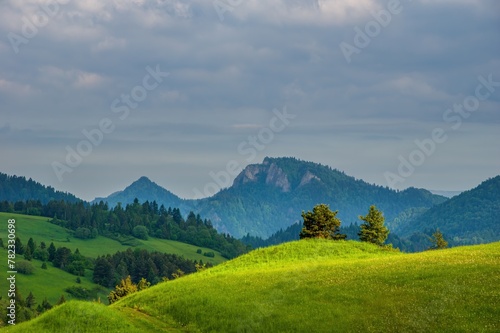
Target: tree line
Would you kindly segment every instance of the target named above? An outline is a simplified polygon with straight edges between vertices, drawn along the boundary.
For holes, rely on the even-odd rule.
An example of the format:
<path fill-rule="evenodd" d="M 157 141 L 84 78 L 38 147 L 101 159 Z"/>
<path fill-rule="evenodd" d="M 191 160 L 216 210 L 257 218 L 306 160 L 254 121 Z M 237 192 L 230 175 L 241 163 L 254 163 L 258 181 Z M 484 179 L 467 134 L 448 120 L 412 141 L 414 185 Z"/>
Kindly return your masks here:
<path fill-rule="evenodd" d="M 202 219 L 200 215 L 196 215 L 191 211 L 185 220 L 178 208 L 167 208 L 163 205 L 159 206 L 155 201 L 151 202 L 147 201 L 141 204 L 136 198 L 132 204 L 128 204 L 124 207 L 120 204 L 113 208 L 109 208 L 107 204 L 102 201 L 94 204 L 87 204 L 82 201 L 76 203 L 52 200 L 45 204 L 38 200 L 19 201 L 14 203 L 4 201 L 0 203 L 0 211 L 49 217 L 53 223 L 74 231 L 74 236 L 83 239 L 96 237 L 101 235 L 117 239 L 120 235 L 131 236 L 141 239 L 146 239 L 151 236 L 159 238 L 178 241 L 202 247 L 206 247 L 219 251 L 221 255 L 229 259 L 233 258 L 249 251 L 250 247 L 228 234 L 219 234 L 212 224 L 210 220 Z"/>
<path fill-rule="evenodd" d="M 157 252 L 149 252 L 144 249 L 130 249 L 118 252 L 112 255 L 100 256 L 96 259 L 93 274 L 93 281 L 98 284 L 105 287 L 112 287 L 118 284 L 129 276 L 133 283 L 138 283 L 144 278 L 153 285 L 168 279 L 172 279 L 179 275 L 183 275 L 193 273 L 197 271 L 197 266 L 207 267 L 211 264 L 189 260 L 174 254 L 168 254 Z"/>

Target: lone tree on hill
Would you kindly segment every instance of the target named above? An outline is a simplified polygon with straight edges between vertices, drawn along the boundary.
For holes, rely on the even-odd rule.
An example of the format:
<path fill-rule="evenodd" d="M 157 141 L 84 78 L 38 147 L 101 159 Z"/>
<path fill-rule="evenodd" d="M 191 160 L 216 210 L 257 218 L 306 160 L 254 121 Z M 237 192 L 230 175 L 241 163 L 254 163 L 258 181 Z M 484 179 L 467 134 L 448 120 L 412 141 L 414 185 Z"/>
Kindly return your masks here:
<path fill-rule="evenodd" d="M 439 249 L 443 249 L 448 247 L 448 243 L 444 238 L 443 234 L 442 233 L 438 228 L 433 234 L 431 239 L 430 237 L 430 239 L 433 244 L 429 249 L 432 250 Z"/>
<path fill-rule="evenodd" d="M 365 222 L 360 225 L 361 229 L 358 234 L 361 241 L 373 243 L 382 246 L 388 236 L 389 232 L 388 228 L 384 226 L 384 221 L 385 219 L 382 212 L 377 209 L 374 205 L 371 205 L 368 214 L 365 216 L 359 216 L 359 218 Z"/>
<path fill-rule="evenodd" d="M 346 235 L 339 233 L 341 222 L 336 216 L 339 211 L 332 212 L 327 204 L 319 204 L 314 207 L 312 212 L 310 211 L 302 213 L 303 223 L 303 228 L 300 234 L 300 239 L 309 238 L 319 238 L 337 240 L 342 240 L 346 238 Z"/>

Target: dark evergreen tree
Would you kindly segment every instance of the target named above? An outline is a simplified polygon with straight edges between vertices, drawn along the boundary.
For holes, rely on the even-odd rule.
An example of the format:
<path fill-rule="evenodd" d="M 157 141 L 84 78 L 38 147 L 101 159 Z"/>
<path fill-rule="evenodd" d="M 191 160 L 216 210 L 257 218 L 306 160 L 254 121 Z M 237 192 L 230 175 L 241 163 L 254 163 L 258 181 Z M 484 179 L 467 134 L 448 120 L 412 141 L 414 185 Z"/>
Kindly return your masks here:
<path fill-rule="evenodd" d="M 56 305 L 60 305 L 66 302 L 66 300 L 64 294 L 62 294 L 57 303 L 56 304 Z"/>
<path fill-rule="evenodd" d="M 56 250 L 53 261 L 53 265 L 58 268 L 64 269 L 70 262 L 71 251 L 70 249 L 65 247 L 61 247 Z"/>
<path fill-rule="evenodd" d="M 19 237 L 16 237 L 15 240 L 15 250 L 16 254 L 20 254 L 20 255 L 24 254 L 25 249 L 24 246 L 21 241 Z"/>
<path fill-rule="evenodd" d="M 27 250 L 29 250 L 32 255 L 35 252 L 36 246 L 35 242 L 34 242 L 33 238 L 30 237 L 27 244 L 26 249 Z"/>
<path fill-rule="evenodd" d="M 53 242 L 51 242 L 51 244 L 49 246 L 48 250 L 49 256 L 48 261 L 52 262 L 54 259 L 56 251 L 56 248 Z"/>
<path fill-rule="evenodd" d="M 384 225 L 384 217 L 382 212 L 377 209 L 373 204 L 369 210 L 368 215 L 358 217 L 365 222 L 361 225 L 361 229 L 359 233 L 359 238 L 361 241 L 368 242 L 382 246 L 387 238 L 389 231 Z"/>
<path fill-rule="evenodd" d="M 110 287 L 115 283 L 114 276 L 114 271 L 112 266 L 110 262 L 104 257 L 98 257 L 94 266 L 93 279 L 94 282 L 103 286 Z"/>
<path fill-rule="evenodd" d="M 339 211 L 332 212 L 327 204 L 319 204 L 314 207 L 312 212 L 310 211 L 302 213 L 303 223 L 303 228 L 300 234 L 300 238 L 321 238 L 326 239 L 341 240 L 346 238 L 346 235 L 339 233 L 341 222 L 336 216 Z"/>
<path fill-rule="evenodd" d="M 26 299 L 26 307 L 30 308 L 31 309 L 35 309 L 36 301 L 34 296 L 31 291 L 30 292 L 27 298 Z"/>
<path fill-rule="evenodd" d="M 33 257 L 33 255 L 30 249 L 31 248 L 27 248 L 24 253 L 24 259 L 29 260 L 27 261 L 31 261 Z"/>

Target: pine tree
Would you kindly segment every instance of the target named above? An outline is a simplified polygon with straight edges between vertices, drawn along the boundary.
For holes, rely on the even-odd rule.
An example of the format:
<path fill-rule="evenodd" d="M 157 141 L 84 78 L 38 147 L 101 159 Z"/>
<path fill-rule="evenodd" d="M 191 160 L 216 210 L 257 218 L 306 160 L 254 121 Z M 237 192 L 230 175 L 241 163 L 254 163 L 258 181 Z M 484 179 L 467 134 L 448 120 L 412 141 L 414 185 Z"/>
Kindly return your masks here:
<path fill-rule="evenodd" d="M 445 240 L 443 235 L 439 229 L 439 227 L 433 234 L 431 239 L 430 239 L 433 244 L 429 249 L 443 249 L 448 247 L 448 242 Z"/>
<path fill-rule="evenodd" d="M 56 304 L 56 305 L 60 305 L 66 302 L 66 300 L 64 296 L 64 294 L 62 294 L 60 298 Z"/>
<path fill-rule="evenodd" d="M 33 239 L 34 238 L 29 238 L 29 240 L 26 247 L 26 250 L 29 250 L 31 254 L 33 254 L 36 248 L 36 245 Z"/>
<path fill-rule="evenodd" d="M 15 250 L 16 254 L 24 254 L 25 249 L 19 237 L 16 237 L 15 240 Z"/>
<path fill-rule="evenodd" d="M 98 284 L 103 286 L 108 287 L 112 286 L 114 282 L 114 271 L 113 267 L 109 261 L 104 257 L 98 257 L 94 266 L 93 281 Z"/>
<path fill-rule="evenodd" d="M 46 310 L 48 310 L 52 308 L 53 307 L 49 302 L 46 297 L 45 297 L 41 304 L 43 309 Z"/>
<path fill-rule="evenodd" d="M 28 260 L 28 262 L 29 260 L 30 262 L 33 257 L 33 255 L 29 247 L 28 246 L 25 250 L 24 255 L 24 259 Z"/>
<path fill-rule="evenodd" d="M 48 251 L 49 255 L 49 259 L 47 259 L 51 262 L 53 261 L 55 256 L 56 248 L 53 242 L 51 242 L 51 244 L 49 246 Z"/>
<path fill-rule="evenodd" d="M 26 299 L 26 306 L 31 309 L 34 309 L 36 304 L 35 298 L 31 291 L 30 292 L 27 298 Z"/>
<path fill-rule="evenodd" d="M 361 241 L 373 243 L 382 246 L 387 238 L 390 231 L 384 226 L 384 221 L 385 219 L 382 212 L 377 209 L 373 204 L 369 210 L 368 214 L 365 216 L 360 216 L 358 217 L 365 222 L 360 226 L 361 229 L 358 235 Z"/>
<path fill-rule="evenodd" d="M 300 239 L 309 238 L 321 238 L 326 239 L 341 240 L 346 238 L 346 235 L 339 233 L 341 222 L 336 216 L 339 211 L 332 212 L 327 204 L 319 204 L 314 207 L 312 212 L 310 211 L 306 212 L 302 212 L 303 224 L 303 228 L 300 234 Z"/>

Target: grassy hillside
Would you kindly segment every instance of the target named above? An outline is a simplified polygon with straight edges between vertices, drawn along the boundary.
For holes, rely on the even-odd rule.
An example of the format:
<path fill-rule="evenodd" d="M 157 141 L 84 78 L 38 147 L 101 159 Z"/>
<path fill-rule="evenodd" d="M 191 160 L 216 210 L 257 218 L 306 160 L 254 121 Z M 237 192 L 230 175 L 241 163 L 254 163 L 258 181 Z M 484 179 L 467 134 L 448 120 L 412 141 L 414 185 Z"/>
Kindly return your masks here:
<path fill-rule="evenodd" d="M 42 240 L 48 245 L 52 242 L 58 247 L 64 246 L 74 251 L 78 248 L 83 255 L 89 257 L 95 257 L 106 254 L 113 254 L 119 251 L 123 251 L 130 247 L 131 241 L 137 247 L 146 249 L 150 251 L 157 251 L 181 255 L 189 259 L 218 264 L 226 260 L 217 252 L 207 248 L 201 248 L 203 252 L 212 252 L 216 254 L 215 258 L 209 258 L 195 252 L 199 247 L 175 241 L 152 238 L 146 241 L 133 238 L 120 241 L 100 236 L 95 239 L 85 240 L 74 238 L 71 232 L 64 228 L 47 222 L 48 218 L 7 213 L 0 213 L 0 219 L 1 223 L 0 234 L 5 246 L 7 245 L 7 220 L 12 218 L 16 220 L 16 234 L 25 246 L 31 236 L 39 244 Z M 32 291 L 39 305 L 46 296 L 50 304 L 55 304 L 63 293 L 67 300 L 73 299 L 71 295 L 64 291 L 67 287 L 76 286 L 95 291 L 92 298 L 102 297 L 103 302 L 107 302 L 107 295 L 110 290 L 93 283 L 91 270 L 86 270 L 85 277 L 81 277 L 81 284 L 76 283 L 76 276 L 54 267 L 51 263 L 47 263 L 48 270 L 41 269 L 42 262 L 33 258 L 32 263 L 35 270 L 33 275 L 27 275 L 17 274 L 17 287 L 24 298 Z M 0 257 L 6 260 L 0 260 L 0 271 L 7 272 L 7 249 L 0 249 Z M 6 299 L 8 281 L 2 278 L 0 282 L 0 296 Z M 25 260 L 22 255 L 17 255 L 16 262 Z"/>
<path fill-rule="evenodd" d="M 77 285 L 76 280 L 77 276 L 71 274 L 58 268 L 53 267 L 51 263 L 47 263 L 47 269 L 41 269 L 42 261 L 33 259 L 31 262 L 34 268 L 34 273 L 31 275 L 25 275 L 18 273 L 16 276 L 16 286 L 25 299 L 28 295 L 32 291 L 39 305 L 45 297 L 52 304 L 56 304 L 60 297 L 63 293 L 67 300 L 74 298 L 63 290 L 69 287 L 78 286 L 93 291 L 94 299 L 101 297 L 102 300 L 107 302 L 107 296 L 110 290 L 92 282 L 92 271 L 86 271 L 85 277 L 80 277 L 81 283 Z M 0 286 L 1 290 L 0 295 L 5 299 L 7 298 L 8 282 L 6 279 L 0 279 Z M 0 260 L 0 271 L 7 272 L 7 260 Z M 0 249 L 0 257 L 7 258 L 7 249 Z M 21 256 L 16 262 L 24 261 Z"/>
<path fill-rule="evenodd" d="M 53 310 L 31 322 L 6 329 L 7 332 L 65 332 L 134 331 L 245 332 L 498 332 L 500 328 L 500 278 L 498 274 L 500 267 L 500 243 L 457 248 L 413 254 L 405 254 L 383 250 L 365 243 L 304 240 L 255 251 L 206 271 L 164 283 L 128 297 L 107 308 L 97 304 L 69 303 Z M 92 321 L 83 321 L 80 313 L 88 314 Z"/>
<path fill-rule="evenodd" d="M 84 240 L 73 237 L 71 231 L 59 226 L 49 223 L 46 217 L 31 216 L 0 212 L 0 222 L 4 221 L 0 230 L 0 237 L 5 241 L 7 238 L 7 232 L 6 221 L 12 218 L 16 219 L 16 233 L 25 246 L 30 236 L 39 244 L 42 240 L 48 245 L 53 241 L 56 247 L 65 246 L 73 251 L 78 248 L 82 254 L 88 257 L 96 257 L 99 255 L 116 253 L 118 251 L 124 251 L 132 245 L 152 251 L 156 251 L 181 255 L 189 259 L 218 264 L 226 260 L 216 251 L 207 248 L 203 248 L 175 241 L 154 238 L 150 238 L 146 241 L 137 239 L 132 237 L 120 241 L 100 236 L 94 239 L 90 239 Z M 215 253 L 215 257 L 211 259 L 195 252 L 201 248 L 203 253 L 211 251 Z"/>

